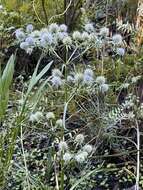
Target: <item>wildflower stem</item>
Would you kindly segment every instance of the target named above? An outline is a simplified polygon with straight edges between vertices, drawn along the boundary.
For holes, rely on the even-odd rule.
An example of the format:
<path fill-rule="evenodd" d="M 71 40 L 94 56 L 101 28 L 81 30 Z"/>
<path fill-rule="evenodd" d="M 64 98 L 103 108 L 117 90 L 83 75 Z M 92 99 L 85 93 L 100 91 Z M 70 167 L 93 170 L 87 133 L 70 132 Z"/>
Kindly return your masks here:
<path fill-rule="evenodd" d="M 136 119 L 136 123 L 137 137 L 137 167 L 136 182 L 136 188 L 135 186 L 136 190 L 139 190 L 139 184 L 140 170 L 140 134 L 138 122 Z"/>
<path fill-rule="evenodd" d="M 54 164 L 55 176 L 56 186 L 56 190 L 59 190 L 58 175 L 58 173 L 56 167 L 56 156 L 54 156 Z"/>
<path fill-rule="evenodd" d="M 23 135 L 22 126 L 20 126 L 21 130 L 21 134 L 20 132 L 21 136 L 20 135 L 21 147 L 24 161 L 25 169 L 26 180 L 27 182 L 28 190 L 30 190 L 29 176 L 28 174 L 29 172 L 28 171 L 26 159 L 24 148 L 23 143 Z"/>

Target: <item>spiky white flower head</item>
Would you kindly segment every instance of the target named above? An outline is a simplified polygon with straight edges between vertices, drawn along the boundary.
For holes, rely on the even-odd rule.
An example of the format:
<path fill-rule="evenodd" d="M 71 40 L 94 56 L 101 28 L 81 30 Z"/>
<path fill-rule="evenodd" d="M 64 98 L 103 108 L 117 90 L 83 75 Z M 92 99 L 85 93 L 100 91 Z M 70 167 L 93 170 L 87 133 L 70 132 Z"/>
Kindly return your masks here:
<path fill-rule="evenodd" d="M 31 37 L 36 38 L 40 36 L 41 34 L 42 33 L 38 30 L 34 30 L 30 35 Z"/>
<path fill-rule="evenodd" d="M 101 84 L 100 87 L 99 87 L 101 92 L 104 93 L 108 91 L 109 89 L 109 85 L 107 84 Z"/>
<path fill-rule="evenodd" d="M 23 41 L 25 38 L 25 34 L 21 29 L 17 29 L 15 32 L 16 37 L 19 41 Z"/>
<path fill-rule="evenodd" d="M 33 26 L 32 24 L 28 24 L 26 27 L 26 31 L 27 33 L 31 33 L 32 32 L 34 27 Z"/>
<path fill-rule="evenodd" d="M 130 84 L 128 83 L 124 83 L 120 86 L 125 89 L 128 88 Z"/>
<path fill-rule="evenodd" d="M 48 33 L 52 33 L 50 32 L 49 32 L 48 28 L 42 28 L 40 31 L 40 36 L 42 37 L 43 34 Z"/>
<path fill-rule="evenodd" d="M 55 68 L 55 69 L 52 70 L 52 76 L 56 76 L 61 77 L 62 75 L 62 74 L 60 70 Z"/>
<path fill-rule="evenodd" d="M 65 141 L 61 141 L 60 143 L 59 141 L 59 151 L 67 151 L 68 150 L 68 146 L 66 142 Z"/>
<path fill-rule="evenodd" d="M 86 32 L 90 32 L 88 33 L 93 32 L 94 32 L 94 27 L 92 23 L 87 23 L 84 28 L 85 28 Z"/>
<path fill-rule="evenodd" d="M 35 114 L 38 119 L 38 120 L 42 118 L 43 117 L 43 113 L 39 111 L 38 110 Z"/>
<path fill-rule="evenodd" d="M 85 162 L 86 158 L 87 160 L 88 153 L 83 151 L 76 154 L 78 155 L 75 156 L 75 160 L 79 163 L 81 163 Z"/>
<path fill-rule="evenodd" d="M 100 35 L 104 37 L 107 37 L 109 34 L 109 29 L 105 27 L 104 27 L 100 29 Z"/>
<path fill-rule="evenodd" d="M 46 115 L 47 120 L 51 120 L 55 119 L 55 116 L 53 112 L 48 112 Z"/>
<path fill-rule="evenodd" d="M 37 122 L 37 118 L 36 118 L 35 114 L 31 114 L 29 120 L 30 121 L 33 123 L 33 122 Z"/>
<path fill-rule="evenodd" d="M 58 32 L 57 34 L 56 32 L 56 36 L 57 40 L 62 41 L 66 36 L 67 38 L 68 34 L 67 32 Z"/>
<path fill-rule="evenodd" d="M 61 24 L 60 27 L 60 31 L 63 32 L 67 32 L 67 26 L 65 24 Z"/>
<path fill-rule="evenodd" d="M 78 134 L 75 139 L 75 142 L 78 144 L 82 144 L 84 141 L 84 135 L 82 134 Z"/>
<path fill-rule="evenodd" d="M 72 159 L 73 155 L 71 153 L 67 152 L 63 155 L 63 160 L 67 163 L 68 162 Z"/>
<path fill-rule="evenodd" d="M 91 153 L 93 149 L 92 145 L 86 144 L 88 145 L 86 145 L 83 147 L 83 151 L 87 152 L 89 155 Z"/>
<path fill-rule="evenodd" d="M 72 40 L 70 36 L 66 36 L 68 37 L 64 37 L 63 42 L 63 44 L 68 46 L 72 45 Z"/>
<path fill-rule="evenodd" d="M 83 32 L 82 35 L 82 40 L 84 41 L 88 41 L 89 39 L 89 34 L 87 32 Z"/>
<path fill-rule="evenodd" d="M 74 78 L 72 76 L 68 75 L 67 78 L 67 82 L 72 83 L 74 82 Z"/>
<path fill-rule="evenodd" d="M 84 75 L 87 75 L 93 77 L 94 73 L 93 75 L 93 70 L 89 68 L 87 68 L 86 70 L 85 68 Z"/>
<path fill-rule="evenodd" d="M 52 33 L 57 33 L 59 31 L 59 27 L 58 24 L 54 23 L 53 23 L 49 25 L 49 31 Z"/>
<path fill-rule="evenodd" d="M 115 45 L 119 45 L 122 44 L 122 40 L 123 40 L 121 35 L 119 34 L 115 34 L 112 38 L 112 40 Z"/>
<path fill-rule="evenodd" d="M 43 33 L 43 35 L 41 37 L 41 45 L 42 47 L 46 47 L 47 45 L 51 45 L 53 42 L 53 37 L 51 33 Z"/>
<path fill-rule="evenodd" d="M 83 83 L 89 85 L 91 85 L 93 82 L 93 77 L 89 75 L 85 74 L 84 73 L 83 79 Z"/>
<path fill-rule="evenodd" d="M 63 120 L 62 119 L 58 119 L 56 122 L 56 126 L 63 127 Z"/>
<path fill-rule="evenodd" d="M 32 113 L 30 116 L 29 120 L 32 122 L 38 122 L 43 116 L 42 112 L 37 111 L 36 113 Z"/>
<path fill-rule="evenodd" d="M 81 33 L 79 31 L 75 31 L 74 33 L 73 31 L 72 38 L 76 41 L 80 41 L 82 38 Z"/>
<path fill-rule="evenodd" d="M 35 42 L 33 37 L 28 37 L 24 40 L 30 45 L 28 46 L 34 46 Z"/>
<path fill-rule="evenodd" d="M 97 77 L 95 82 L 100 85 L 105 83 L 106 81 L 105 77 L 103 76 L 99 76 Z"/>
<path fill-rule="evenodd" d="M 88 154 L 86 151 L 81 151 L 81 153 L 85 156 L 83 157 L 87 158 Z"/>
<path fill-rule="evenodd" d="M 29 46 L 28 42 L 21 42 L 20 47 L 22 49 L 26 50 L 30 47 Z"/>
<path fill-rule="evenodd" d="M 123 48 L 117 48 L 117 50 L 116 51 L 119 56 L 124 56 L 125 52 L 125 49 Z"/>
<path fill-rule="evenodd" d="M 29 54 L 31 54 L 33 50 L 33 48 L 30 48 L 30 47 L 26 49 L 26 53 Z"/>
<path fill-rule="evenodd" d="M 62 84 L 62 79 L 61 78 L 57 76 L 53 76 L 51 80 L 53 86 L 57 88 L 61 86 Z"/>
<path fill-rule="evenodd" d="M 136 83 L 141 77 L 142 76 L 134 76 L 136 77 L 132 77 L 131 81 L 132 83 Z"/>
<path fill-rule="evenodd" d="M 83 73 L 76 73 L 74 79 L 75 83 L 79 83 L 83 81 Z"/>

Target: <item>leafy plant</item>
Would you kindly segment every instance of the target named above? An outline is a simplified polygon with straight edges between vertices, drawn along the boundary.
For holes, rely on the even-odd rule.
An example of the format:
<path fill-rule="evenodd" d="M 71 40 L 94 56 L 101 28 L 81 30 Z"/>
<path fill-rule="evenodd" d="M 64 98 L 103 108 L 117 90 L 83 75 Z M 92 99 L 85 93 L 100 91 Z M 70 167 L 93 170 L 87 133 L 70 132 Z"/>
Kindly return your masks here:
<path fill-rule="evenodd" d="M 2 74 L 1 72 L 1 68 L 0 71 L 0 120 L 1 122 L 4 117 L 5 113 L 7 109 L 9 98 L 9 94 L 10 86 L 12 82 L 13 78 L 14 70 L 15 57 L 16 56 L 12 55 L 9 60 Z"/>

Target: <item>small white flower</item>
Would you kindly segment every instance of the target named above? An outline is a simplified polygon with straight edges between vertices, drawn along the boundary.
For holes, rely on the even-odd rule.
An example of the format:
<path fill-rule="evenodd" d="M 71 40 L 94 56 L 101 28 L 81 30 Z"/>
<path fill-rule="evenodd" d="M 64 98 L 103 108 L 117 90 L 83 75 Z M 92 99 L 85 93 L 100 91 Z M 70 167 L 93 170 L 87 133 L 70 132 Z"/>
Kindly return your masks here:
<path fill-rule="evenodd" d="M 82 134 L 78 134 L 75 139 L 75 142 L 78 144 L 82 144 L 84 141 L 84 135 Z"/>
<path fill-rule="evenodd" d="M 24 40 L 30 45 L 28 46 L 34 46 L 35 43 L 33 37 L 28 37 Z"/>
<path fill-rule="evenodd" d="M 134 76 L 136 77 L 132 77 L 131 81 L 132 83 L 136 83 L 141 77 L 142 76 Z"/>
<path fill-rule="evenodd" d="M 94 73 L 93 75 L 93 70 L 88 68 L 88 70 L 87 68 L 84 72 L 84 75 L 87 75 L 93 77 Z"/>
<path fill-rule="evenodd" d="M 58 69 L 53 69 L 52 72 L 52 76 L 56 76 L 61 77 L 62 75 L 61 71 Z"/>
<path fill-rule="evenodd" d="M 43 116 L 42 112 L 38 111 L 35 113 L 36 118 L 39 120 L 43 117 Z"/>
<path fill-rule="evenodd" d="M 58 119 L 56 122 L 56 126 L 63 127 L 63 120 L 62 119 Z"/>
<path fill-rule="evenodd" d="M 75 82 L 78 83 L 83 81 L 83 73 L 76 73 L 74 79 Z"/>
<path fill-rule="evenodd" d="M 115 34 L 112 38 L 113 42 L 115 45 L 119 45 L 122 44 L 122 36 L 119 34 Z"/>
<path fill-rule="evenodd" d="M 74 82 L 74 78 L 72 76 L 68 75 L 67 78 L 67 82 L 72 83 Z"/>
<path fill-rule="evenodd" d="M 37 122 L 37 118 L 36 118 L 35 114 L 31 114 L 29 120 L 29 121 L 33 122 Z"/>
<path fill-rule="evenodd" d="M 93 149 L 92 145 L 86 145 L 83 147 L 83 151 L 87 152 L 89 155 L 91 153 Z"/>
<path fill-rule="evenodd" d="M 89 85 L 91 85 L 93 82 L 93 77 L 89 75 L 85 74 L 84 73 L 83 79 L 83 83 Z"/>
<path fill-rule="evenodd" d="M 34 30 L 30 35 L 31 37 L 36 38 L 40 36 L 41 35 L 40 31 L 36 30 Z"/>
<path fill-rule="evenodd" d="M 36 113 L 32 113 L 30 116 L 29 120 L 32 122 L 38 122 L 43 116 L 42 112 L 37 111 Z"/>
<path fill-rule="evenodd" d="M 84 155 L 85 158 L 87 158 L 88 154 L 86 151 L 81 151 L 81 154 Z"/>
<path fill-rule="evenodd" d="M 27 55 L 28 54 L 31 54 L 33 50 L 33 48 L 29 48 L 29 46 L 26 50 Z"/>
<path fill-rule="evenodd" d="M 26 50 L 29 48 L 29 44 L 27 42 L 23 42 L 20 44 L 20 48 Z"/>
<path fill-rule="evenodd" d="M 59 27 L 58 24 L 54 23 L 53 22 L 50 26 L 49 24 L 49 31 L 52 33 L 57 33 L 59 31 Z"/>
<path fill-rule="evenodd" d="M 81 163 L 85 162 L 86 158 L 87 160 L 88 153 L 83 151 L 83 152 L 76 153 L 78 154 L 75 156 L 75 160 L 79 163 Z"/>
<path fill-rule="evenodd" d="M 87 32 L 83 32 L 82 35 L 82 40 L 84 41 L 88 41 L 89 39 L 89 34 Z"/>
<path fill-rule="evenodd" d="M 65 24 L 61 24 L 60 27 L 60 31 L 63 32 L 67 32 L 67 26 Z"/>
<path fill-rule="evenodd" d="M 68 36 L 63 39 L 63 44 L 69 46 L 72 44 L 72 40 L 70 36 Z"/>
<path fill-rule="evenodd" d="M 100 35 L 104 37 L 107 37 L 109 34 L 109 29 L 105 27 L 104 27 L 100 29 Z"/>
<path fill-rule="evenodd" d="M 90 33 L 90 32 L 94 32 L 94 27 L 92 23 L 87 23 L 84 28 L 85 28 L 86 31 Z"/>
<path fill-rule="evenodd" d="M 43 33 L 43 35 L 41 37 L 41 46 L 46 47 L 47 45 L 51 45 L 53 42 L 53 37 L 51 33 Z"/>
<path fill-rule="evenodd" d="M 79 31 L 75 31 L 75 33 L 74 31 L 72 36 L 75 41 L 80 41 L 82 38 L 81 33 Z"/>
<path fill-rule="evenodd" d="M 51 78 L 52 85 L 56 87 L 57 88 L 61 86 L 62 85 L 62 81 L 60 77 L 56 76 L 53 76 L 52 80 Z"/>
<path fill-rule="evenodd" d="M 55 119 L 55 116 L 53 112 L 48 112 L 46 115 L 47 120 L 54 119 Z"/>
<path fill-rule="evenodd" d="M 61 141 L 59 144 L 59 150 L 62 151 L 67 151 L 68 150 L 68 146 L 66 142 L 65 141 Z"/>
<path fill-rule="evenodd" d="M 106 81 L 105 77 L 103 76 L 98 76 L 96 79 L 96 83 L 100 85 L 105 83 Z"/>
<path fill-rule="evenodd" d="M 56 36 L 57 40 L 61 41 L 66 37 L 69 35 L 65 32 L 59 32 L 55 34 L 57 35 Z"/>
<path fill-rule="evenodd" d="M 129 83 L 125 83 L 121 85 L 121 87 L 126 89 L 127 88 L 128 88 L 130 84 Z"/>
<path fill-rule="evenodd" d="M 67 152 L 67 154 L 66 152 L 63 156 L 63 160 L 66 162 L 69 162 L 72 158 L 73 157 L 72 154 Z"/>
<path fill-rule="evenodd" d="M 104 93 L 108 91 L 109 89 L 109 85 L 107 84 L 101 84 L 100 87 L 99 87 L 101 92 Z"/>
<path fill-rule="evenodd" d="M 123 48 L 117 48 L 117 50 L 116 50 L 118 55 L 120 56 L 124 56 L 125 52 L 125 49 Z"/>
<path fill-rule="evenodd" d="M 21 32 L 21 29 L 19 29 L 15 31 L 16 38 L 20 41 L 24 40 L 25 38 L 25 34 L 22 30 Z"/>
<path fill-rule="evenodd" d="M 26 28 L 26 32 L 29 33 L 31 33 L 33 30 L 33 25 L 32 24 L 28 24 Z"/>

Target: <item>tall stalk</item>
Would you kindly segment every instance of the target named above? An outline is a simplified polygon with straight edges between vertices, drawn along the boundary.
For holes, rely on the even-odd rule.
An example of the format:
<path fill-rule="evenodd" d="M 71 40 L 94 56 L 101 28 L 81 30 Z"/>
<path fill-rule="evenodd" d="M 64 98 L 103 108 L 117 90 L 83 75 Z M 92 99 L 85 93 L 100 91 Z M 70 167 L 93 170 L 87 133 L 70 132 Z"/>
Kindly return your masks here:
<path fill-rule="evenodd" d="M 43 10 L 46 23 L 48 26 L 48 18 L 45 6 L 45 0 L 42 0 L 42 8 Z"/>

